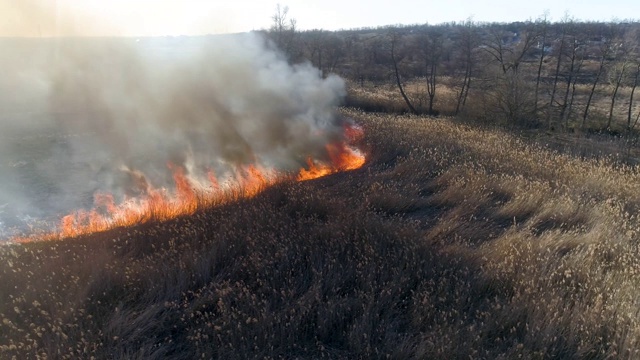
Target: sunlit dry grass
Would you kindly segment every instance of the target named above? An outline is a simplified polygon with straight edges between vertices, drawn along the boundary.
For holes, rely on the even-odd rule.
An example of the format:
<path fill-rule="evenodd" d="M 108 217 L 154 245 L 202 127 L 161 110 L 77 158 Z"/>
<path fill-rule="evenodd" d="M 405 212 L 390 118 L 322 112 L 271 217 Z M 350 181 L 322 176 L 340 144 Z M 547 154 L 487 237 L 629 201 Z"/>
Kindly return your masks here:
<path fill-rule="evenodd" d="M 368 154 L 365 167 L 306 182 L 283 182 L 253 197 L 160 223 L 150 223 L 64 241 L 0 246 L 0 358 L 107 358 L 111 359 L 278 358 L 504 358 L 638 358 L 640 335 L 640 263 L 639 240 L 640 176 L 638 169 L 604 157 L 587 161 L 548 150 L 499 131 L 483 130 L 444 119 L 369 114 L 344 110 L 366 128 L 361 146 Z"/>
<path fill-rule="evenodd" d="M 351 81 L 348 87 L 347 104 L 352 107 L 361 109 L 365 111 L 398 114 L 409 113 L 409 108 L 394 83 L 379 85 L 369 83 L 359 84 Z M 436 96 L 434 100 L 434 108 L 439 114 L 446 115 L 453 115 L 455 112 L 456 104 L 458 97 L 458 90 L 451 85 L 452 79 L 443 77 L 437 85 L 436 92 Z M 428 113 L 428 99 L 426 87 L 427 84 L 425 79 L 419 79 L 408 82 L 403 85 L 404 89 L 412 104 L 419 113 Z"/>

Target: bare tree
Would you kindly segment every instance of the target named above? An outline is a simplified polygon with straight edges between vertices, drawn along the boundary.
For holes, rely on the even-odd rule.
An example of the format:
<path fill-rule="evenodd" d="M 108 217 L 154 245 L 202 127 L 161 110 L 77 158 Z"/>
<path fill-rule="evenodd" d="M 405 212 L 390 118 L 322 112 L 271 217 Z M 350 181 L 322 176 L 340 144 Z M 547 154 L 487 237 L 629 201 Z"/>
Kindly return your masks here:
<path fill-rule="evenodd" d="M 617 56 L 618 61 L 612 64 L 609 74 L 609 81 L 613 88 L 611 98 L 608 118 L 607 123 L 604 130 L 610 130 L 613 118 L 613 116 L 616 99 L 619 89 L 626 74 L 626 71 L 629 64 L 629 60 L 628 55 L 626 49 L 620 49 L 622 53 Z M 620 44 L 622 48 L 625 45 Z"/>
<path fill-rule="evenodd" d="M 330 34 L 323 38 L 323 54 L 324 52 L 323 72 L 328 73 L 334 72 L 345 56 L 345 43 L 343 39 L 339 37 L 334 34 Z"/>
<path fill-rule="evenodd" d="M 565 129 L 568 128 L 568 123 L 572 109 L 576 91 L 576 83 L 585 58 L 585 47 L 584 42 L 577 33 L 573 33 L 570 40 L 567 43 L 570 50 L 568 57 L 569 57 L 569 63 L 568 68 L 565 73 L 566 86 L 559 118 L 564 125 Z M 575 32 L 574 28 L 571 32 Z"/>
<path fill-rule="evenodd" d="M 634 94 L 639 82 L 640 78 L 640 61 L 636 61 L 635 65 L 635 74 L 632 82 L 632 86 L 630 94 L 627 115 L 627 130 L 629 131 L 632 129 L 631 122 L 633 110 L 633 106 Z M 640 111 L 639 114 L 640 117 Z"/>
<path fill-rule="evenodd" d="M 474 56 L 474 52 L 480 42 L 479 34 L 475 25 L 471 19 L 468 19 L 461 25 L 458 48 L 462 51 L 462 62 L 464 65 L 464 71 L 463 80 L 457 98 L 455 113 L 456 116 L 464 106 L 466 102 L 471 84 L 472 75 L 475 61 Z"/>
<path fill-rule="evenodd" d="M 289 10 L 288 6 L 281 7 L 279 3 L 276 7 L 276 12 L 272 17 L 272 25 L 269 31 L 269 35 L 279 49 L 292 61 L 297 61 L 300 55 L 296 45 L 297 35 L 296 19 L 289 19 L 288 14 Z"/>
<path fill-rule="evenodd" d="M 590 106 L 592 102 L 595 91 L 603 73 L 606 65 L 612 53 L 617 36 L 618 29 L 617 24 L 603 24 L 600 27 L 600 32 L 593 35 L 599 36 L 599 62 L 598 69 L 596 74 L 589 94 L 587 100 L 583 114 L 582 122 L 582 126 L 584 129 L 589 114 Z"/>
<path fill-rule="evenodd" d="M 540 36 L 534 24 L 528 22 L 519 34 L 510 31 L 499 25 L 493 25 L 489 27 L 489 36 L 484 43 L 484 49 L 491 57 L 497 61 L 504 74 L 510 72 L 517 73 L 525 57 L 536 44 Z"/>
<path fill-rule="evenodd" d="M 571 21 L 565 14 L 561 27 L 561 35 L 559 41 L 556 66 L 551 94 L 548 107 L 547 116 L 547 127 L 551 127 L 551 121 L 553 112 L 553 108 L 555 104 L 555 97 L 556 95 L 562 62 L 563 52 L 564 54 L 566 40 L 567 30 L 571 23 Z"/>
<path fill-rule="evenodd" d="M 535 96 L 529 87 L 526 80 L 519 72 L 520 66 L 536 44 L 539 36 L 533 24 L 529 23 L 519 33 L 515 33 L 500 25 L 491 25 L 488 30 L 488 35 L 483 48 L 488 55 L 498 66 L 500 74 L 495 77 L 496 85 L 492 90 L 496 105 L 509 122 L 526 122 L 535 116 Z"/>
<path fill-rule="evenodd" d="M 436 94 L 438 70 L 444 50 L 444 37 L 442 33 L 438 28 L 432 27 L 425 27 L 418 36 L 419 45 L 423 59 L 425 68 L 426 85 L 428 100 L 428 114 L 436 116 L 437 112 L 434 108 L 434 101 Z"/>
<path fill-rule="evenodd" d="M 323 65 L 324 39 L 329 33 L 321 29 L 317 30 L 312 30 L 305 33 L 302 41 L 304 45 L 306 52 L 306 56 L 309 61 L 316 67 L 323 70 Z"/>
<path fill-rule="evenodd" d="M 546 44 L 548 31 L 548 27 L 549 23 L 547 19 L 548 16 L 548 12 L 545 12 L 542 18 L 538 19 L 536 25 L 540 28 L 539 33 L 541 38 L 539 42 L 540 54 L 537 72 L 535 91 L 535 101 L 534 99 L 535 107 L 534 111 L 537 115 L 538 109 L 539 89 L 544 61 L 547 49 Z"/>
<path fill-rule="evenodd" d="M 417 111 L 408 97 L 403 87 L 398 65 L 404 59 L 404 55 L 399 53 L 398 49 L 400 46 L 402 38 L 402 34 L 396 29 L 390 29 L 388 36 L 389 36 L 390 46 L 390 55 L 396 83 L 402 96 L 408 107 L 412 113 L 417 115 L 419 111 Z"/>

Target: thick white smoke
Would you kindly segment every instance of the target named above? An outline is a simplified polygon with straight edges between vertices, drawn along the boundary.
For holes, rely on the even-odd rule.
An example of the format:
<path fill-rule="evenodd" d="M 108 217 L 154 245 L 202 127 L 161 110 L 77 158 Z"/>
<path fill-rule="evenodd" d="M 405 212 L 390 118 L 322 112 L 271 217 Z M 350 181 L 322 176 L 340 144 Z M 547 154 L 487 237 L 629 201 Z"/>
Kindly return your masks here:
<path fill-rule="evenodd" d="M 0 78 L 0 181 L 0 219 L 7 228 L 16 217 L 53 218 L 75 209 L 91 207 L 93 193 L 97 191 L 113 192 L 120 199 L 137 191 L 135 174 L 143 173 L 147 181 L 157 187 L 171 187 L 172 181 L 167 162 L 184 167 L 193 178 L 204 177 L 208 169 L 223 174 L 239 165 L 254 163 L 289 171 L 301 167 L 308 156 L 325 158 L 324 145 L 339 138 L 342 132 L 334 110 L 345 92 L 343 81 L 334 75 L 324 79 L 318 70 L 306 64 L 292 66 L 258 34 L 244 34 L 191 38 L 150 38 L 141 40 L 100 38 L 6 39 L 0 41 L 0 65 L 7 75 Z"/>

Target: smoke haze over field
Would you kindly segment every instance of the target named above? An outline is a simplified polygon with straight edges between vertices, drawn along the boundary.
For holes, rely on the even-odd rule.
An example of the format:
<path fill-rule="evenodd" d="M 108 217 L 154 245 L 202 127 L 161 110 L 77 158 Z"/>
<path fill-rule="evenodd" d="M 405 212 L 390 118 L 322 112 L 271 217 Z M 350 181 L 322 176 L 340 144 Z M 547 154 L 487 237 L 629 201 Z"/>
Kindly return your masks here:
<path fill-rule="evenodd" d="M 257 33 L 202 38 L 110 39 L 6 39 L 0 41 L 0 66 L 7 74 L 0 79 L 0 196 L 0 221 L 7 227 L 26 217 L 51 218 L 76 209 L 90 207 L 95 191 L 112 192 L 118 200 L 141 191 L 139 173 L 143 172 L 146 182 L 158 187 L 171 187 L 172 179 L 167 163 L 184 167 L 193 179 L 204 179 L 210 169 L 220 176 L 238 166 L 254 163 L 286 170 L 298 169 L 308 156 L 323 158 L 325 144 L 340 137 L 341 130 L 334 111 L 345 91 L 342 80 L 333 76 L 323 79 L 319 71 L 308 65 L 292 66 Z"/>

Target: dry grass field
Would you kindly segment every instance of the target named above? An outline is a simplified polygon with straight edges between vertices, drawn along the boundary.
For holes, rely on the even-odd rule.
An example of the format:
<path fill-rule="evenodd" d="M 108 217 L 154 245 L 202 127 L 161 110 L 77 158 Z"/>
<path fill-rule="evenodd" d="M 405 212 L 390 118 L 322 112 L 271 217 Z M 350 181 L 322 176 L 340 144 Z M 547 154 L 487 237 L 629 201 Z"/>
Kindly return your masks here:
<path fill-rule="evenodd" d="M 637 100 L 633 101 L 631 123 L 627 124 L 628 119 L 629 99 L 632 89 L 628 86 L 621 86 L 618 90 L 610 130 L 604 131 L 608 122 L 613 84 L 600 84 L 596 87 L 587 119 L 584 123 L 582 118 L 589 93 L 592 85 L 587 83 L 576 83 L 575 100 L 567 111 L 567 118 L 563 120 L 559 118 L 562 100 L 558 100 L 566 91 L 566 84 L 559 84 L 554 107 L 550 109 L 549 105 L 551 84 L 542 83 L 537 114 L 526 121 L 516 121 L 505 119 L 505 105 L 498 100 L 495 89 L 497 85 L 486 79 L 473 79 L 473 86 L 469 92 L 469 96 L 456 114 L 457 103 L 462 79 L 444 76 L 438 78 L 433 108 L 442 116 L 453 116 L 470 123 L 502 127 L 516 127 L 522 129 L 532 128 L 548 130 L 558 133 L 572 133 L 576 132 L 603 133 L 638 138 L 640 107 Z M 347 105 L 371 112 L 402 114 L 410 112 L 395 83 L 377 83 L 367 82 L 359 83 L 351 81 L 348 86 Z M 419 114 L 426 114 L 428 109 L 428 99 L 425 79 L 414 80 L 404 83 L 404 90 Z M 534 100 L 533 89 L 535 82 L 525 82 L 526 89 L 523 102 L 533 108 Z M 512 93 L 512 89 L 501 89 L 505 93 Z M 630 132 L 626 125 L 632 127 Z"/>
<path fill-rule="evenodd" d="M 589 159 L 558 153 L 497 130 L 480 129 L 446 119 L 372 114 L 342 110 L 366 129 L 360 146 L 368 155 L 364 167 L 310 181 L 278 183 L 255 197 L 199 211 L 190 216 L 159 223 L 149 223 L 58 241 L 0 246 L 0 357 L 4 359 L 197 359 L 395 358 L 400 359 L 543 359 L 547 358 L 632 359 L 640 357 L 640 220 L 640 175 L 637 169 L 605 157 Z"/>

